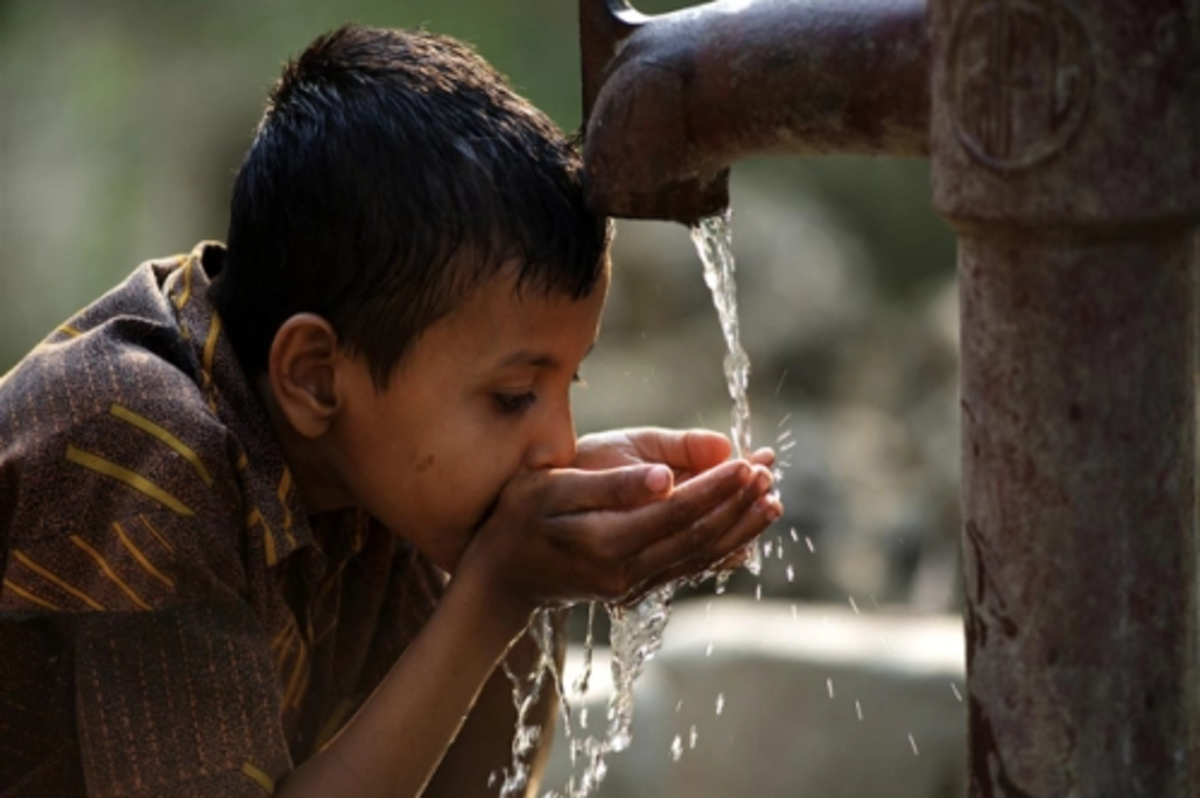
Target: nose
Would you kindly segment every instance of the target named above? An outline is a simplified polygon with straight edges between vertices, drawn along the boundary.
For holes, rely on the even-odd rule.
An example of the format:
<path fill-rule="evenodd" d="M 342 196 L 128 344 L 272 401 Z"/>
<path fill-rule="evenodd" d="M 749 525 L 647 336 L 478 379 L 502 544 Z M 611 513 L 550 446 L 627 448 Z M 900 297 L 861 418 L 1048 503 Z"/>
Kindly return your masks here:
<path fill-rule="evenodd" d="M 554 468 L 567 468 L 574 462 L 576 455 L 576 435 L 571 407 L 568 401 L 554 408 L 547 408 L 545 414 L 539 419 L 533 440 L 527 451 L 526 466 L 531 469 Z"/>

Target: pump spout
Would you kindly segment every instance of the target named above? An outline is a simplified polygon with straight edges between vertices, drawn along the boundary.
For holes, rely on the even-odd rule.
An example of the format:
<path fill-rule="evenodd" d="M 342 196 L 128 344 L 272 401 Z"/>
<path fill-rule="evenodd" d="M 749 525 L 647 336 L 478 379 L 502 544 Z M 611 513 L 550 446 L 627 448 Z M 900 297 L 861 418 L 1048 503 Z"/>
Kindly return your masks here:
<path fill-rule="evenodd" d="M 584 153 L 588 200 L 595 209 L 612 216 L 665 219 L 689 223 L 728 205 L 728 169 L 734 161 L 756 155 L 813 154 L 928 155 L 930 107 L 928 41 L 924 0 L 723 0 L 655 17 L 640 15 L 623 0 L 580 0 L 585 132 Z"/>

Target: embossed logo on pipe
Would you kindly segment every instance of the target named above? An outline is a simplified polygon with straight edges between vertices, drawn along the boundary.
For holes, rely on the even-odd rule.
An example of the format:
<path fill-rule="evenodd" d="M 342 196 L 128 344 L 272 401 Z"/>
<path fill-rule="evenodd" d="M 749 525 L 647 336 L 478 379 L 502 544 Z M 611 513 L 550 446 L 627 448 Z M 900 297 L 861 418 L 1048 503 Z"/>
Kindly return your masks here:
<path fill-rule="evenodd" d="M 948 72 L 951 83 L 950 112 L 958 140 L 976 160 L 996 170 L 1018 170 L 1037 164 L 1065 148 L 1084 121 L 1094 81 L 1094 64 L 1090 40 L 1080 19 L 1068 7 L 1054 0 L 979 0 L 962 7 L 954 23 L 948 49 Z"/>

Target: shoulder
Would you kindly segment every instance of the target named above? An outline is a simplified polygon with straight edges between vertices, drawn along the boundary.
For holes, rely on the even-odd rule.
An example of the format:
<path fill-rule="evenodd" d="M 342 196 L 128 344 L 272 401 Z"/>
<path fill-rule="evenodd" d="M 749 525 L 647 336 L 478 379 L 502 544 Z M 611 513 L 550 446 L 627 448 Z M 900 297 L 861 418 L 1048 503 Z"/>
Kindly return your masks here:
<path fill-rule="evenodd" d="M 154 507 L 195 512 L 190 506 L 207 500 L 201 494 L 213 488 L 223 467 L 227 469 L 232 446 L 223 423 L 210 408 L 198 382 L 194 358 L 160 290 L 154 264 L 145 264 L 118 288 L 101 298 L 37 347 L 0 381 L 0 505 L 18 518 L 0 519 L 0 526 L 49 529 L 55 521 L 80 523 L 93 510 L 126 497 L 150 502 Z"/>

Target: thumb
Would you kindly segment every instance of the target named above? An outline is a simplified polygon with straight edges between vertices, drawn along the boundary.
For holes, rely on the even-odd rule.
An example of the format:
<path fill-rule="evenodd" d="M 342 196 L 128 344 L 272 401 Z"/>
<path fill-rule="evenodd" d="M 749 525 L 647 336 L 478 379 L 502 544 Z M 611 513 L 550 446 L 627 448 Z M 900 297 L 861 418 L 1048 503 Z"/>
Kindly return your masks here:
<path fill-rule="evenodd" d="M 633 509 L 666 496 L 673 487 L 673 474 L 669 467 L 660 464 L 627 466 L 599 471 L 588 471 L 569 469 L 556 472 L 554 492 L 554 516 L 594 511 Z"/>

